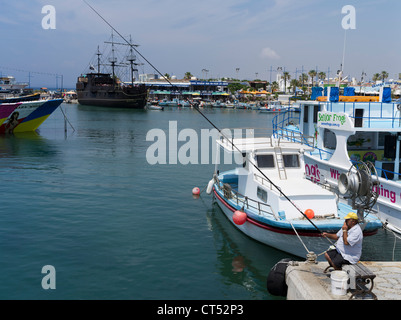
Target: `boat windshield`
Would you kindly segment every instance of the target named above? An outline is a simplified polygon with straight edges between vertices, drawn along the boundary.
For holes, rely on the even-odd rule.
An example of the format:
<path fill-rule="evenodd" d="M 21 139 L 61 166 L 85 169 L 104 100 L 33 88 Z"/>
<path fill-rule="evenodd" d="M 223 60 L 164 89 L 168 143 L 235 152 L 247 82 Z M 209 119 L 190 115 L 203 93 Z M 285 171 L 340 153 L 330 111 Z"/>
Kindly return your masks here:
<path fill-rule="evenodd" d="M 299 162 L 299 158 L 297 154 L 284 154 L 283 157 L 284 162 L 284 166 L 287 168 L 299 168 L 300 166 Z"/>
<path fill-rule="evenodd" d="M 256 155 L 256 159 L 258 167 L 263 168 L 274 168 L 274 159 L 272 154 L 266 154 L 262 155 Z"/>

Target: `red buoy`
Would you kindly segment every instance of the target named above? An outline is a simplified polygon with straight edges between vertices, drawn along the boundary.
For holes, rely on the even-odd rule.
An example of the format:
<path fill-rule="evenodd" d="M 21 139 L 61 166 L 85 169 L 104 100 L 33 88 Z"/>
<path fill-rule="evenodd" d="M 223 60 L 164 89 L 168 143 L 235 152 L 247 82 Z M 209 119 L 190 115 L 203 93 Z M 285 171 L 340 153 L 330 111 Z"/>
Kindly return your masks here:
<path fill-rule="evenodd" d="M 310 219 L 314 218 L 315 215 L 313 210 L 312 209 L 308 209 L 305 211 L 305 215 Z"/>
<path fill-rule="evenodd" d="M 194 187 L 192 190 L 192 194 L 195 195 L 200 195 L 200 189 L 198 187 Z"/>
<path fill-rule="evenodd" d="M 234 223 L 238 225 L 242 225 L 246 222 L 247 218 L 247 216 L 245 212 L 237 210 L 238 211 L 235 211 L 233 215 L 233 219 Z"/>

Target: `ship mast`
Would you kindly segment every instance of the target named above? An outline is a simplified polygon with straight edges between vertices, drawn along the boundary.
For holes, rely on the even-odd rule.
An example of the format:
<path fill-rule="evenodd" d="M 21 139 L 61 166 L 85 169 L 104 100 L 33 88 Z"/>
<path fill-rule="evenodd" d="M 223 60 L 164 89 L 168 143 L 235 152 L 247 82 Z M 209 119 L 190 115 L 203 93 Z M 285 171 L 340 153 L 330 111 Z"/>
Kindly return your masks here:
<path fill-rule="evenodd" d="M 114 37 L 113 32 L 111 36 L 112 51 L 112 55 L 109 59 L 110 64 L 111 62 L 112 69 L 113 83 L 115 83 L 115 67 L 117 60 L 117 58 L 115 56 L 114 41 Z"/>
<path fill-rule="evenodd" d="M 98 73 L 100 73 L 100 58 L 101 54 L 99 49 L 99 45 L 97 48 L 97 54 L 96 52 L 98 63 Z"/>
<path fill-rule="evenodd" d="M 131 79 L 131 84 L 133 87 L 134 77 L 134 65 L 138 65 L 133 62 L 136 61 L 136 57 L 133 52 L 131 34 L 130 37 L 130 51 L 128 56 L 127 57 L 127 61 L 131 62 L 130 63 L 131 69 L 130 67 Z"/>

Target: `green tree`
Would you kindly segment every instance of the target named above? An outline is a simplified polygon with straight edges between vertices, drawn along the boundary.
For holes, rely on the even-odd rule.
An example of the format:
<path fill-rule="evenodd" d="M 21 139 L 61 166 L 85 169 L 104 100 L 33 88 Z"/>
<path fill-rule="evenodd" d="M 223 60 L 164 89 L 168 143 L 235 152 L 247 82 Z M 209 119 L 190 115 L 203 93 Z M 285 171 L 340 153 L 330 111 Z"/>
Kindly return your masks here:
<path fill-rule="evenodd" d="M 289 73 L 290 72 L 285 72 L 283 73 L 284 85 L 284 94 L 286 91 L 287 87 L 286 85 L 288 79 L 289 81 L 291 77 Z"/>
<path fill-rule="evenodd" d="M 310 70 L 308 73 L 311 78 L 312 88 L 314 85 L 314 78 L 317 74 L 318 73 L 314 70 Z"/>
<path fill-rule="evenodd" d="M 279 86 L 277 82 L 276 81 L 272 81 L 274 82 L 271 84 L 271 89 L 272 93 L 276 92 L 279 88 Z"/>
<path fill-rule="evenodd" d="M 192 72 L 186 72 L 184 76 L 184 79 L 189 80 L 194 76 L 190 73 Z"/>
<path fill-rule="evenodd" d="M 384 83 L 385 79 L 387 79 L 389 75 L 386 71 L 382 71 L 381 74 L 381 78 L 383 81 Z"/>
<path fill-rule="evenodd" d="M 290 86 L 293 90 L 293 92 L 296 96 L 296 89 L 299 85 L 299 81 L 296 79 L 292 79 L 290 82 Z"/>
<path fill-rule="evenodd" d="M 242 84 L 238 82 L 232 82 L 234 83 L 229 83 L 228 86 L 228 90 L 229 90 L 231 94 L 236 94 L 234 93 L 240 90 L 244 89 L 248 86 Z"/>
<path fill-rule="evenodd" d="M 379 73 L 375 73 L 372 78 L 373 81 L 376 81 L 381 80 L 381 75 Z"/>
<path fill-rule="evenodd" d="M 308 79 L 308 75 L 304 73 L 300 75 L 299 80 L 302 84 L 302 87 L 306 86 L 304 85 L 305 83 Z"/>
<path fill-rule="evenodd" d="M 326 77 L 326 73 L 324 72 L 319 72 L 318 75 L 318 79 L 324 81 Z"/>

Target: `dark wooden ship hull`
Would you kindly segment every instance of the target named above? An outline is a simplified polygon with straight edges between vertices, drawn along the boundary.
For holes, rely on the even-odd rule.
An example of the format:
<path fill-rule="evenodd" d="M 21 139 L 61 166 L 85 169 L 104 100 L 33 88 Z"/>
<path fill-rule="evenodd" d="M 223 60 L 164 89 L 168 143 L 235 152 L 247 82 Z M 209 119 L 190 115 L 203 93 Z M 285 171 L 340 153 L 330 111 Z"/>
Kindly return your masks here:
<path fill-rule="evenodd" d="M 109 75 L 103 74 L 88 74 L 87 77 L 79 77 L 76 87 L 78 102 L 83 105 L 87 105 L 103 107 L 120 108 L 127 108 L 142 109 L 146 106 L 147 100 L 147 91 L 146 86 L 141 84 L 137 85 L 136 84 L 123 86 L 119 84 L 114 84 L 112 79 Z"/>

